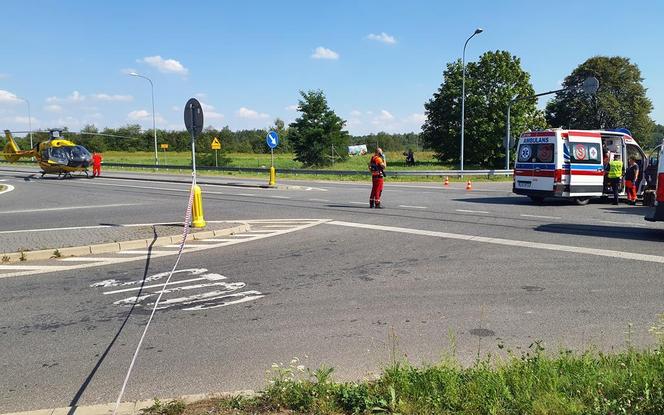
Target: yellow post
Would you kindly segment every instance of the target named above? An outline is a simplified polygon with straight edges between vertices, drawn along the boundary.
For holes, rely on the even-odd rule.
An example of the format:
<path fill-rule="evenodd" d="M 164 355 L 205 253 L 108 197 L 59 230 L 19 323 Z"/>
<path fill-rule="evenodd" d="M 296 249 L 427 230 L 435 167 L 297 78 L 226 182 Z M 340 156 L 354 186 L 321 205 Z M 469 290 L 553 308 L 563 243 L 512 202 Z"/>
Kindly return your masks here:
<path fill-rule="evenodd" d="M 271 165 L 270 170 L 269 182 L 268 185 L 270 186 L 274 186 L 276 183 L 276 170 L 273 165 L 272 167 Z"/>
<path fill-rule="evenodd" d="M 192 215 L 193 217 L 192 222 L 192 226 L 195 228 L 202 228 L 206 226 L 206 222 L 204 219 L 204 215 L 202 203 L 202 192 L 200 186 L 196 185 L 194 187 L 194 198 L 192 208 Z"/>

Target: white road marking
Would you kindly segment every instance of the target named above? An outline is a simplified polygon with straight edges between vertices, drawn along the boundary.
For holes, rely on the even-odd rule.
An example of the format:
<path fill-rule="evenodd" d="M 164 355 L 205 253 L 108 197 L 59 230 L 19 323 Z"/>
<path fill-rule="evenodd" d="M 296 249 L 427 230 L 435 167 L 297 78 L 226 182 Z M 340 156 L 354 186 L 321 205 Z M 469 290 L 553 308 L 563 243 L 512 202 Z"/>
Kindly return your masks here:
<path fill-rule="evenodd" d="M 461 209 L 457 209 L 454 211 L 465 213 L 474 213 L 487 214 L 490 212 L 486 211 L 469 210 Z"/>
<path fill-rule="evenodd" d="M 60 258 L 59 261 L 72 262 L 111 262 L 120 260 L 118 258 L 106 257 L 68 257 L 66 258 Z"/>
<path fill-rule="evenodd" d="M 536 215 L 524 214 L 520 214 L 521 217 L 535 218 L 546 219 L 561 219 L 561 217 L 550 216 Z"/>
<path fill-rule="evenodd" d="M 239 196 L 251 197 L 258 196 L 255 194 L 243 193 L 239 193 L 234 195 Z"/>
<path fill-rule="evenodd" d="M 242 224 L 259 227 L 268 224 L 289 224 L 287 229 L 275 229 L 271 234 L 261 234 L 245 235 L 245 237 L 237 237 L 243 234 L 230 236 L 234 239 L 228 240 L 228 237 L 221 239 L 215 244 L 190 245 L 192 241 L 188 241 L 185 247 L 185 252 L 192 252 L 223 247 L 273 237 L 298 231 L 330 221 L 330 219 L 264 219 L 260 220 L 232 221 L 207 221 L 211 223 L 225 223 Z M 56 266 L 18 265 L 0 265 L 0 270 L 5 270 L 11 272 L 0 272 L 0 279 L 48 273 L 55 271 L 66 271 L 105 266 L 144 260 L 148 250 L 137 256 L 121 255 L 111 261 L 107 261 L 97 257 L 97 261 L 84 263 Z M 176 255 L 178 250 L 161 251 L 153 250 L 150 257 L 155 258 Z"/>
<path fill-rule="evenodd" d="M 2 194 L 10 192 L 14 190 L 15 189 L 14 186 L 10 185 L 2 185 L 6 188 L 5 189 L 0 191 L 0 194 Z"/>
<path fill-rule="evenodd" d="M 269 198 L 282 199 L 290 199 L 290 197 L 285 196 L 281 196 L 273 195 L 268 197 L 271 197 Z"/>
<path fill-rule="evenodd" d="M 144 294 L 124 298 L 113 302 L 114 305 L 127 306 L 152 307 L 155 303 L 148 303 L 146 299 L 160 295 L 165 295 L 193 291 L 197 293 L 186 296 L 166 299 L 160 303 L 159 310 L 175 307 L 181 310 L 192 311 L 212 309 L 254 300 L 264 297 L 261 292 L 255 291 L 234 292 L 247 286 L 245 282 L 225 282 L 226 276 L 214 273 L 205 273 L 208 269 L 200 268 L 177 270 L 172 274 L 183 274 L 197 277 L 181 280 L 177 280 L 167 283 L 145 285 L 145 283 L 160 280 L 170 273 L 166 272 L 153 275 L 142 280 L 122 282 L 113 279 L 102 281 L 89 285 L 93 288 L 103 288 L 123 286 L 131 287 L 103 292 L 104 296 L 133 291 L 149 291 Z M 216 288 L 211 291 L 200 292 L 201 289 Z M 155 287 L 158 291 L 152 291 Z"/>
<path fill-rule="evenodd" d="M 486 237 L 415 229 L 387 226 L 337 221 L 329 221 L 327 224 L 333 225 L 393 232 L 435 237 L 447 239 L 464 240 L 474 242 L 479 242 L 507 246 L 554 251 L 568 252 L 575 254 L 582 254 L 600 256 L 615 259 L 626 259 L 647 262 L 664 263 L 664 256 L 643 254 L 621 251 L 554 244 Z"/>
<path fill-rule="evenodd" d="M 123 204 L 118 204 L 96 205 L 81 205 L 66 207 L 50 208 L 34 209 L 16 210 L 4 211 L 0 211 L 0 214 L 25 213 L 39 212 L 52 211 L 75 210 L 84 209 L 94 209 L 105 208 L 118 207 L 135 206 L 142 205 L 142 203 L 133 203 L 129 204 L 125 203 Z"/>
<path fill-rule="evenodd" d="M 69 267 L 63 266 L 59 266 L 37 265 L 0 265 L 0 270 L 38 270 L 55 271 L 68 268 Z"/>
<path fill-rule="evenodd" d="M 369 204 L 367 202 L 363 202 L 362 202 L 351 201 L 346 203 L 352 204 L 365 205 Z"/>
<path fill-rule="evenodd" d="M 156 249 L 151 251 L 146 249 L 147 250 L 126 250 L 117 252 L 118 254 L 125 255 L 137 255 L 158 254 L 164 254 L 177 253 L 177 251 L 176 250 L 170 251 L 156 250 Z"/>
<path fill-rule="evenodd" d="M 329 202 L 329 200 L 327 199 L 323 199 L 311 198 L 313 199 L 308 199 L 308 201 L 319 202 Z"/>
<path fill-rule="evenodd" d="M 405 208 L 423 209 L 427 209 L 427 207 L 422 206 L 404 205 L 398 205 L 398 207 Z"/>

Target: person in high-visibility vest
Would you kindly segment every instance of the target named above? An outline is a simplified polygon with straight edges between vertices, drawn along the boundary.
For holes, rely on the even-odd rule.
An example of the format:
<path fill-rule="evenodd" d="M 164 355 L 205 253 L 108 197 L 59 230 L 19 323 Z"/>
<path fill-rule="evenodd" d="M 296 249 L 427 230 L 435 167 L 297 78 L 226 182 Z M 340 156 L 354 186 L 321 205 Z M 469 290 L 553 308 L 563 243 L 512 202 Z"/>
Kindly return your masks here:
<path fill-rule="evenodd" d="M 622 176 L 623 174 L 623 163 L 619 154 L 615 154 L 613 160 L 609 162 L 609 167 L 608 178 L 611 185 L 614 199 L 613 202 L 614 205 L 618 205 L 619 201 L 619 194 Z"/>
<path fill-rule="evenodd" d="M 375 152 L 370 161 L 369 166 L 369 170 L 372 175 L 372 188 L 370 196 L 370 203 L 369 201 L 370 208 L 382 208 L 381 203 L 381 196 L 383 188 L 385 175 L 384 170 L 386 167 L 386 162 L 381 148 L 377 147 Z"/>

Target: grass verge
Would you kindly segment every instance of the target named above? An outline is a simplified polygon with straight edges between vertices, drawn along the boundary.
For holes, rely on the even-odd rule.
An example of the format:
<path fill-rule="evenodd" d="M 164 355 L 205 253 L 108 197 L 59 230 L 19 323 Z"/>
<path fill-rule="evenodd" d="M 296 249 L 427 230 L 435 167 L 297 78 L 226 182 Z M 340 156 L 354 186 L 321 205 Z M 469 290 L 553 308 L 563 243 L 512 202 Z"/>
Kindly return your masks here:
<path fill-rule="evenodd" d="M 305 369 L 295 360 L 288 366 L 272 365 L 272 379 L 263 391 L 252 397 L 239 396 L 208 399 L 191 404 L 178 406 L 178 412 L 159 411 L 159 407 L 146 409 L 145 414 L 191 415 L 196 414 L 366 414 L 379 413 L 402 414 L 560 414 L 664 414 L 664 343 L 654 349 L 642 350 L 629 349 L 608 355 L 594 350 L 579 354 L 566 350 L 551 356 L 545 353 L 540 343 L 534 343 L 527 353 L 493 362 L 488 358 L 465 368 L 452 361 L 430 366 L 416 367 L 406 363 L 396 363 L 385 369 L 378 380 L 340 383 L 332 381 L 332 369 L 323 367 L 313 371 Z"/>

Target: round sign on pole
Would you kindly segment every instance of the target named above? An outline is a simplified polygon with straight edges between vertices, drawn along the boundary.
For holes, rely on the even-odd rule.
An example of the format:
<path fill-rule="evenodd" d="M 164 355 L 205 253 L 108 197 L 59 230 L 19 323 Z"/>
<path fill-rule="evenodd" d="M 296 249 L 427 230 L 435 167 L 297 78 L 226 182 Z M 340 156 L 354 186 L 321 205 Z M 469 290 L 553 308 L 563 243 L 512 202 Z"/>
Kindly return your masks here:
<path fill-rule="evenodd" d="M 185 106 L 184 115 L 184 120 L 187 131 L 191 134 L 195 136 L 199 135 L 202 131 L 204 122 L 203 111 L 200 103 L 196 98 L 192 98 L 188 100 Z"/>
<path fill-rule="evenodd" d="M 582 89 L 585 94 L 590 95 L 594 95 L 597 91 L 599 88 L 599 83 L 598 79 L 593 76 L 592 76 L 585 79 L 582 85 Z"/>
<path fill-rule="evenodd" d="M 267 134 L 266 138 L 266 142 L 269 148 L 273 149 L 276 148 L 279 142 L 279 137 L 276 131 L 271 131 Z"/>

